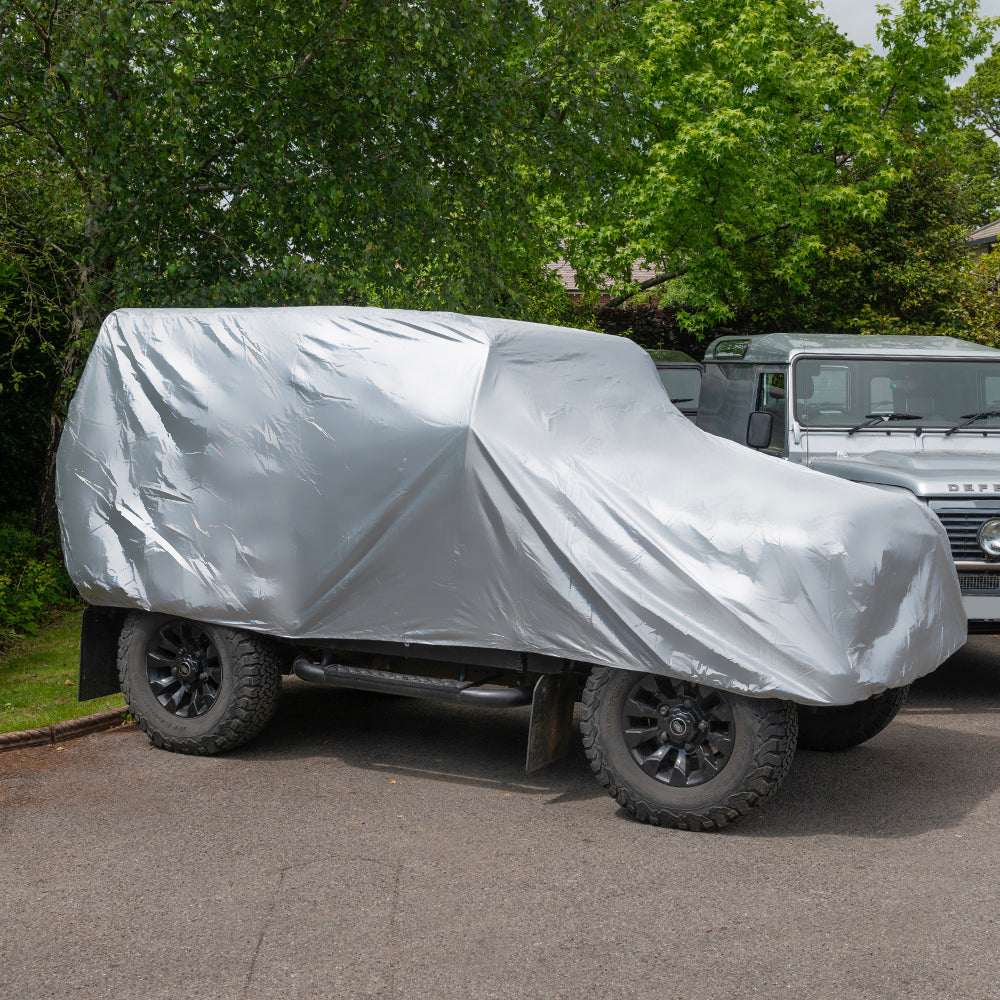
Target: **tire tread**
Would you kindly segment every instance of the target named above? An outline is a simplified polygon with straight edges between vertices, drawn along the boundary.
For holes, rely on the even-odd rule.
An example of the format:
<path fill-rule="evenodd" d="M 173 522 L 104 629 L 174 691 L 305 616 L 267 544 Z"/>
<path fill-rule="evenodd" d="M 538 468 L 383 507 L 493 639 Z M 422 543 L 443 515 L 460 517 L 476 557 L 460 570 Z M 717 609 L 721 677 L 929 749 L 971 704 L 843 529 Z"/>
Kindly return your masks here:
<path fill-rule="evenodd" d="M 234 676 L 232 697 L 223 718 L 212 730 L 201 735 L 182 736 L 165 732 L 141 710 L 132 691 L 132 679 L 128 666 L 128 657 L 136 642 L 141 642 L 145 613 L 137 612 L 129 615 L 124 622 L 119 640 L 118 669 L 121 688 L 133 717 L 154 745 L 175 752 L 196 755 L 209 755 L 234 749 L 247 743 L 261 732 L 273 715 L 277 705 L 281 684 L 282 652 L 276 642 L 268 637 L 218 626 L 213 627 L 221 638 L 227 638 Z"/>
<path fill-rule="evenodd" d="M 617 777 L 603 750 L 599 718 L 599 708 L 615 669 L 604 667 L 592 669 L 585 686 L 581 714 L 581 731 L 585 752 L 598 781 L 620 805 L 638 819 L 651 824 L 687 830 L 718 830 L 770 799 L 780 786 L 791 766 L 797 742 L 797 708 L 792 702 L 772 700 L 772 708 L 758 716 L 756 730 L 758 748 L 754 756 L 753 767 L 742 786 L 711 808 L 691 811 L 675 810 L 659 807 L 646 799 Z"/>

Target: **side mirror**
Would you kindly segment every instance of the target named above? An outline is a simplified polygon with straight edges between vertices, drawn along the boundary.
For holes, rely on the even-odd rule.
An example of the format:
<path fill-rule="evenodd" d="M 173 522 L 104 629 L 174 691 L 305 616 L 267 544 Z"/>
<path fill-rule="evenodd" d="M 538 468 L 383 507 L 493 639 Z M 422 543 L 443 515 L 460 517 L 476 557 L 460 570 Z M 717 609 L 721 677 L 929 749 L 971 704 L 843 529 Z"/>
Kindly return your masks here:
<path fill-rule="evenodd" d="M 773 428 L 774 415 L 770 412 L 764 411 L 755 411 L 750 414 L 747 429 L 746 442 L 749 447 L 756 449 L 763 449 L 770 445 Z"/>

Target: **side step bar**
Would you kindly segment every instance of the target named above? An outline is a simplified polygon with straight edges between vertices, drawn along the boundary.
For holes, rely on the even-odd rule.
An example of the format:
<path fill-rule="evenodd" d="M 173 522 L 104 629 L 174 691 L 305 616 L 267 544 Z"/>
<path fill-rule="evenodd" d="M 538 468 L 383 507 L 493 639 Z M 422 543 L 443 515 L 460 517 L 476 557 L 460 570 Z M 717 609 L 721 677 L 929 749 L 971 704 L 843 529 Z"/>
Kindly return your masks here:
<path fill-rule="evenodd" d="M 331 686 L 416 697 L 443 699 L 495 707 L 511 707 L 529 705 L 532 701 L 533 688 L 529 687 L 480 687 L 473 683 L 444 678 L 427 677 L 334 664 L 318 664 L 300 655 L 294 661 L 293 672 L 304 681 Z"/>

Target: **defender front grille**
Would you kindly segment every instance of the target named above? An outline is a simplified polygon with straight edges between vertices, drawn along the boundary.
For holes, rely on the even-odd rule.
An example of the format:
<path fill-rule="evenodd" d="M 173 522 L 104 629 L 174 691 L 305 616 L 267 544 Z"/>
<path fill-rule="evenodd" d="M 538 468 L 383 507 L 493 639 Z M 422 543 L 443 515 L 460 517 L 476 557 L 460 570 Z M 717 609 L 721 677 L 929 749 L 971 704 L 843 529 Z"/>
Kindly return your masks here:
<path fill-rule="evenodd" d="M 988 520 L 1000 517 L 1000 507 L 987 508 L 970 506 L 965 508 L 948 507 L 943 509 L 939 508 L 932 502 L 930 506 L 941 520 L 947 532 L 954 560 L 984 560 L 986 556 L 978 544 L 978 534 L 981 527 Z"/>

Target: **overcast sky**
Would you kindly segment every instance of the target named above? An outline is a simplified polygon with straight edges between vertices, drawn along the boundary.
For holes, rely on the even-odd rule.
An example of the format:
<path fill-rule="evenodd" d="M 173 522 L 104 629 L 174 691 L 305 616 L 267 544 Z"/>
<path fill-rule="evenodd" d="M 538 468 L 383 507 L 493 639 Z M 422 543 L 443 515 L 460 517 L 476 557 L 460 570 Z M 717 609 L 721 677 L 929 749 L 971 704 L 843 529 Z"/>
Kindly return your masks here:
<path fill-rule="evenodd" d="M 878 47 L 876 28 L 879 18 L 876 9 L 878 3 L 873 0 L 821 0 L 825 14 L 855 43 L 872 45 L 877 51 Z M 989 16 L 1000 16 L 1000 0 L 979 0 L 980 13 Z M 963 81 L 970 74 L 970 69 L 955 82 Z M 889 2 L 888 6 L 899 6 Z"/>

